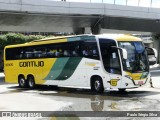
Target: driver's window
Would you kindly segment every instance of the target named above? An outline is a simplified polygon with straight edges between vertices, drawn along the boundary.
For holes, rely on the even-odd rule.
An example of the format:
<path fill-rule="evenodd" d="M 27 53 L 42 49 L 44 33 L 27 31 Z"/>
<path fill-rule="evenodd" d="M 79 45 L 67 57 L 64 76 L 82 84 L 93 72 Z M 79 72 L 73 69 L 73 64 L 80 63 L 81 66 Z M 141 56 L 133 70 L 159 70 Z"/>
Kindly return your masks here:
<path fill-rule="evenodd" d="M 112 48 L 112 46 L 116 46 L 116 42 L 114 40 L 104 39 L 100 39 L 100 46 L 102 57 L 103 64 L 106 71 L 110 73 L 117 74 L 121 74 L 120 60 L 119 59 L 118 50 L 114 48 Z"/>

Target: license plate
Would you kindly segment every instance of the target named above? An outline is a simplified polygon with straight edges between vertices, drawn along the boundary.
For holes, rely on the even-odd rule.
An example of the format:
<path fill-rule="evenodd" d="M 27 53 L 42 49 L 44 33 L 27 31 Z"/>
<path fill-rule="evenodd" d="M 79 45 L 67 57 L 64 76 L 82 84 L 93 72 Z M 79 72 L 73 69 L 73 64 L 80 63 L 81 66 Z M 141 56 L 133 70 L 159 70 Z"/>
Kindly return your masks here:
<path fill-rule="evenodd" d="M 138 84 L 141 85 L 143 84 L 143 81 L 139 81 Z"/>

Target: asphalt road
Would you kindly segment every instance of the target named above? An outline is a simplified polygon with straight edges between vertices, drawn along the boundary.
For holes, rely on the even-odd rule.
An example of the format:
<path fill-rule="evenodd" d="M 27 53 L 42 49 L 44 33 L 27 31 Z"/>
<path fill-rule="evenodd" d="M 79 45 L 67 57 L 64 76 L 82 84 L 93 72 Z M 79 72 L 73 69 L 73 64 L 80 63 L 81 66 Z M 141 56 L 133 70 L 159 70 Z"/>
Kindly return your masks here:
<path fill-rule="evenodd" d="M 160 67 L 156 67 L 158 68 L 153 68 L 151 69 L 151 73 L 152 77 L 159 77 L 160 75 Z"/>
<path fill-rule="evenodd" d="M 12 85 L 8 84 L 2 84 L 0 90 L 0 100 L 1 98 L 0 107 L 0 111 L 49 111 L 52 113 L 47 113 L 48 117 L 47 120 L 50 120 L 50 118 L 58 119 L 60 117 L 56 117 L 56 116 L 53 111 L 60 111 L 62 112 L 67 111 L 71 111 L 71 116 L 73 117 L 74 110 L 75 111 L 129 111 L 155 111 L 160 110 L 160 89 L 151 88 L 149 87 L 134 89 L 127 90 L 126 92 L 122 93 L 121 93 L 117 91 L 108 91 L 102 94 L 99 94 L 93 93 L 89 90 L 77 89 L 72 89 L 60 88 L 57 90 L 56 88 L 45 86 L 39 86 L 33 90 L 20 88 L 15 84 Z M 92 113 L 91 116 L 88 113 L 87 118 L 81 117 L 75 115 L 76 119 L 91 119 L 90 117 L 94 116 L 96 114 Z M 138 117 L 134 118 L 126 118 L 126 120 L 136 120 L 140 118 Z M 103 116 L 98 119 L 102 119 L 106 120 L 104 113 Z M 123 118 L 124 120 L 124 117 L 117 117 L 118 120 Z M 65 114 L 65 119 L 69 119 L 67 114 L 66 116 Z M 31 118 L 39 120 L 41 118 Z M 159 119 L 154 117 L 154 120 Z M 110 119 L 114 116 L 110 117 L 107 117 Z M 99 113 L 97 113 L 97 116 L 99 116 Z M 145 118 L 145 120 L 149 119 L 147 118 Z"/>

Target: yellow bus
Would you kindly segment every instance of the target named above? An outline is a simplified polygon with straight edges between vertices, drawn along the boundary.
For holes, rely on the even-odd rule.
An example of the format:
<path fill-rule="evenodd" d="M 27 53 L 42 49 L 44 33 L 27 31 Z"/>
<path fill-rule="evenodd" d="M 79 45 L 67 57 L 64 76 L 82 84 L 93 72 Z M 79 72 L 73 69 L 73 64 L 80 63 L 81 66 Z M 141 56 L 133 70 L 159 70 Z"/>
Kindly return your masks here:
<path fill-rule="evenodd" d="M 108 89 L 115 89 L 124 90 L 130 88 L 135 88 L 147 84 L 150 80 L 149 63 L 146 49 L 141 39 L 136 37 L 125 35 L 81 35 L 77 36 L 55 37 L 37 40 L 23 44 L 13 45 L 6 46 L 4 50 L 4 65 L 5 81 L 9 83 L 18 83 L 20 87 L 28 87 L 33 88 L 37 85 L 52 85 L 68 87 L 81 88 L 85 88 L 90 89 L 97 92 L 102 92 Z"/>

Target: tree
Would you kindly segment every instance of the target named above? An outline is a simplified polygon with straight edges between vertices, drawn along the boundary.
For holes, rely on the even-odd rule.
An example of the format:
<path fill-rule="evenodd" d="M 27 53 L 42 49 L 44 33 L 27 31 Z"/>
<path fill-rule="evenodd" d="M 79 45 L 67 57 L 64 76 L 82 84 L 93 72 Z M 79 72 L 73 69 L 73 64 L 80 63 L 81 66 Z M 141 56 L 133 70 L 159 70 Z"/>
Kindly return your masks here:
<path fill-rule="evenodd" d="M 21 34 L 17 33 L 19 34 L 13 33 L 9 33 L 5 35 L 0 35 L 0 48 L 1 50 L 7 45 L 21 44 L 27 42 L 29 42 L 35 40 L 41 39 L 46 37 L 47 36 L 37 35 L 25 35 Z"/>

